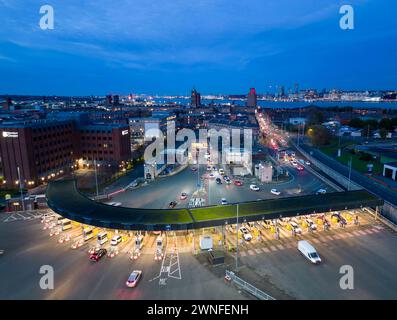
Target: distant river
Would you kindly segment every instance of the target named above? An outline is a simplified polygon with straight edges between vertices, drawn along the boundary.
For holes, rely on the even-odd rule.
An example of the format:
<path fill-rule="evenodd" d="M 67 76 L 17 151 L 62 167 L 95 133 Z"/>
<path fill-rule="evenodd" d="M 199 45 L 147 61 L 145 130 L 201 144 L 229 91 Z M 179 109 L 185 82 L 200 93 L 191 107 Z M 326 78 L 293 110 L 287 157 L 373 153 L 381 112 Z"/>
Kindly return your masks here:
<path fill-rule="evenodd" d="M 337 106 L 342 107 L 350 106 L 354 108 L 363 108 L 368 109 L 372 108 L 393 109 L 397 109 L 397 102 L 327 102 L 323 101 L 305 102 L 301 101 L 297 102 L 288 102 L 262 101 L 258 101 L 258 105 L 263 107 L 274 108 L 300 108 L 305 107 L 311 105 L 315 105 L 319 107 L 333 107 Z M 216 104 L 221 104 L 232 103 L 243 106 L 245 105 L 245 100 L 214 100 L 202 99 L 202 104 L 208 104 L 212 102 L 212 101 Z M 190 99 L 179 98 L 175 99 L 154 99 L 155 102 L 159 103 L 174 102 L 182 105 L 186 105 L 190 103 Z"/>

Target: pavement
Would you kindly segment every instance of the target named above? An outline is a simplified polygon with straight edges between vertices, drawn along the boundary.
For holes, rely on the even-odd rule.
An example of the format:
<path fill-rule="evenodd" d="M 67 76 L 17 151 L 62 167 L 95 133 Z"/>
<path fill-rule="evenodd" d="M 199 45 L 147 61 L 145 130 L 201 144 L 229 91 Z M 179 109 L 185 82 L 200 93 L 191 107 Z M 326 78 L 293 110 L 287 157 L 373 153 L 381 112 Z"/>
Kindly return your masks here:
<path fill-rule="evenodd" d="M 0 299 L 154 299 L 158 300 L 169 299 L 175 300 L 196 299 L 209 299 L 232 300 L 245 298 L 235 289 L 224 284 L 223 280 L 215 276 L 204 266 L 198 263 L 191 253 L 181 252 L 178 256 L 179 280 L 177 272 L 170 275 L 162 269 L 163 265 L 159 262 L 154 261 L 154 252 L 145 254 L 135 261 L 130 260 L 128 254 L 124 252 L 113 258 L 104 257 L 98 262 L 93 262 L 88 259 L 87 246 L 74 250 L 70 248 L 70 242 L 61 244 L 57 243 L 56 238 L 49 238 L 48 232 L 42 230 L 42 224 L 37 220 L 19 221 L 11 223 L 0 223 L 0 242 L 5 253 L 0 257 L 0 272 L 1 278 Z M 39 285 L 41 275 L 39 271 L 42 265 L 51 265 L 54 270 L 54 290 L 42 290 Z M 143 277 L 136 288 L 127 288 L 125 282 L 132 270 L 143 270 Z"/>
<path fill-rule="evenodd" d="M 161 261 L 154 261 L 155 243 L 156 235 L 145 235 L 143 254 L 136 260 L 131 260 L 128 255 L 134 245 L 132 240 L 127 240 L 121 245 L 119 254 L 112 258 L 105 256 L 98 262 L 93 262 L 88 259 L 88 248 L 96 243 L 95 237 L 82 247 L 77 249 L 71 249 L 71 242 L 58 243 L 59 236 L 49 237 L 49 230 L 44 230 L 39 219 L 0 222 L 0 242 L 4 253 L 0 258 L 0 299 L 154 299 L 158 300 L 215 299 L 231 300 L 252 298 L 238 288 L 223 281 L 223 270 L 212 267 L 192 254 L 193 245 L 189 240 L 190 233 L 180 232 L 177 237 L 172 233 L 166 234 L 165 258 Z M 263 238 L 241 243 L 239 251 L 239 276 L 278 299 L 397 299 L 397 280 L 394 276 L 393 270 L 397 262 L 397 254 L 394 249 L 397 244 L 397 234 L 373 219 L 369 214 L 362 213 L 359 227 L 349 222 L 347 227 L 341 228 L 335 223 L 329 231 L 308 232 L 305 228 L 302 236 L 293 237 L 285 228 L 281 226 L 281 238 L 276 240 L 268 228 L 258 228 Z M 313 265 L 296 250 L 296 244 L 298 239 L 306 239 L 315 246 L 323 261 L 320 265 Z M 339 270 L 342 265 L 351 265 L 354 270 L 354 290 L 342 290 L 339 286 L 340 275 Z M 54 268 L 54 290 L 41 290 L 39 284 L 41 275 L 39 271 L 42 265 L 48 265 Z M 125 287 L 125 282 L 132 270 L 143 270 L 143 277 L 135 289 Z M 235 244 L 237 240 L 235 232 L 226 230 L 226 243 Z M 198 248 L 198 236 L 202 233 L 210 233 L 220 229 L 196 230 L 196 248 Z M 234 268 L 234 253 L 229 253 L 227 267 Z M 81 233 L 81 227 L 74 226 L 73 230 Z M 1 214 L 0 221 L 4 221 L 5 214 Z"/>
<path fill-rule="evenodd" d="M 233 184 L 229 185 L 223 183 L 220 185 L 216 184 L 215 179 L 206 179 L 209 173 L 204 165 L 200 166 L 200 175 L 203 179 L 201 183 L 205 183 L 206 193 L 206 204 L 212 205 L 216 205 L 220 204 L 222 198 L 226 198 L 229 203 L 248 201 L 255 201 L 259 199 L 269 199 L 279 197 L 269 193 L 271 189 L 276 188 L 282 192 L 282 196 L 291 196 L 313 194 L 320 188 L 325 188 L 329 191 L 334 190 L 321 180 L 307 170 L 299 172 L 293 167 L 287 164 L 292 179 L 286 182 L 277 183 L 261 184 L 254 178 L 235 178 L 243 181 L 244 185 L 240 187 Z M 189 204 L 189 199 L 197 189 L 198 179 L 198 173 L 192 171 L 190 167 L 177 174 L 166 178 L 160 178 L 146 185 L 114 195 L 111 201 L 121 202 L 123 206 L 129 207 L 148 208 L 167 208 L 170 201 L 176 201 L 179 208 L 185 207 Z M 261 190 L 256 192 L 249 189 L 249 184 L 257 184 Z M 186 200 L 182 201 L 179 199 L 181 192 L 186 192 L 190 197 Z"/>

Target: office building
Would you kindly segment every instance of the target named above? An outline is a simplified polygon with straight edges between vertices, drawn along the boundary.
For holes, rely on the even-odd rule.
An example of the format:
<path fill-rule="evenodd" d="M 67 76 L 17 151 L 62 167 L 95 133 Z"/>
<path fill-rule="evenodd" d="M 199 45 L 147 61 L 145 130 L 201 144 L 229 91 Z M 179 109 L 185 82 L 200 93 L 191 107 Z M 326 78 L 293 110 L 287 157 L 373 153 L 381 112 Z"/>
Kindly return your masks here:
<path fill-rule="evenodd" d="M 256 107 L 257 105 L 257 96 L 255 88 L 251 88 L 247 96 L 247 107 Z"/>

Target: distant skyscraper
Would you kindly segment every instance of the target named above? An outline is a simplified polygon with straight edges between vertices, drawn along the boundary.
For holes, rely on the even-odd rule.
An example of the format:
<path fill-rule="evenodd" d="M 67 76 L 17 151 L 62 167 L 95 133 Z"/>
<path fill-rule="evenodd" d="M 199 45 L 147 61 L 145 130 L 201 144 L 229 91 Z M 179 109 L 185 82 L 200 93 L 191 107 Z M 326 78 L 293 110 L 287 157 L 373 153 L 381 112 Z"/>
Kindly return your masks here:
<path fill-rule="evenodd" d="M 195 90 L 197 89 L 193 89 L 191 92 L 191 107 L 196 108 L 200 107 L 201 105 L 201 97 L 200 93 Z"/>
<path fill-rule="evenodd" d="M 296 83 L 294 85 L 294 94 L 297 95 L 299 94 L 299 85 L 300 84 Z"/>
<path fill-rule="evenodd" d="M 250 88 L 250 91 L 247 96 L 247 107 L 256 107 L 257 105 L 257 96 L 255 88 Z"/>
<path fill-rule="evenodd" d="M 285 97 L 285 87 L 284 86 L 280 86 L 280 90 L 279 93 L 280 97 Z"/>
<path fill-rule="evenodd" d="M 119 95 L 114 95 L 113 98 L 113 104 L 114 106 L 118 106 L 119 104 Z"/>
<path fill-rule="evenodd" d="M 105 101 L 105 105 L 107 106 L 111 106 L 113 103 L 113 96 L 111 95 L 107 95 Z"/>

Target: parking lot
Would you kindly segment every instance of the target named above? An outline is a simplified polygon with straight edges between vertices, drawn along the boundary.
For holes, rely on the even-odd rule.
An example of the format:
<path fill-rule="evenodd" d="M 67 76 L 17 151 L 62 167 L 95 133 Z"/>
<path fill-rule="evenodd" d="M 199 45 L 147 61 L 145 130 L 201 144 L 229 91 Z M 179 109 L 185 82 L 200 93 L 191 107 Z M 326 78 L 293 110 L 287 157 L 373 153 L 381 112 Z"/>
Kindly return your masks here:
<path fill-rule="evenodd" d="M 292 297 L 301 298 L 389 298 L 395 295 L 397 284 L 385 271 L 397 263 L 397 256 L 393 253 L 386 254 L 386 250 L 397 243 L 397 236 L 375 220 L 366 210 L 340 212 L 340 216 L 346 220 L 346 224 L 342 226 L 331 213 L 293 219 L 247 223 L 241 222 L 240 227 L 246 228 L 252 238 L 248 241 L 240 231 L 238 239 L 235 225 L 191 231 L 166 233 L 143 233 L 139 256 L 133 256 L 137 249 L 135 233 L 91 228 L 93 236 L 84 242 L 84 232 L 89 227 L 73 222 L 71 228 L 62 231 L 55 214 L 52 218 L 46 214 L 44 219 L 22 220 L 0 223 L 1 241 L 5 252 L 0 261 L 0 275 L 8 274 L 0 291 L 0 298 L 58 298 L 141 299 L 191 299 L 236 299 L 247 298 L 246 294 L 241 294 L 233 287 L 225 284 L 222 278 L 213 274 L 209 268 L 195 260 L 194 253 L 200 252 L 200 235 L 211 235 L 214 247 L 223 249 L 235 259 L 237 240 L 239 245 L 239 267 L 250 269 L 261 277 L 271 279 L 272 283 Z M 339 266 L 353 263 L 358 275 L 357 291 L 345 292 L 338 288 Z M 55 267 L 57 285 L 53 291 L 43 291 L 38 286 L 39 277 L 38 270 L 43 263 Z M 316 247 L 323 261 L 320 266 L 312 266 L 297 250 L 297 240 L 306 239 Z M 132 270 L 143 270 L 143 276 L 137 288 L 131 290 L 125 286 L 125 282 Z M 100 247 L 106 249 L 108 253 L 97 262 L 90 261 L 90 255 Z M 98 235 L 107 232 L 108 240 L 100 245 L 98 241 Z M 159 247 L 158 237 L 162 238 L 161 259 L 155 260 Z M 111 239 L 118 235 L 122 236 L 122 242 L 111 246 Z M 295 221 L 302 232 L 294 232 L 290 224 Z M 330 227 L 325 231 L 322 223 L 329 220 Z M 310 228 L 307 218 L 316 224 L 316 229 Z M 365 282 L 364 276 L 370 277 L 371 281 Z M 370 258 L 377 257 L 379 264 Z M 358 223 L 354 218 L 359 215 Z M 75 246 L 81 240 L 81 245 Z M 315 282 L 309 280 L 315 277 Z"/>

